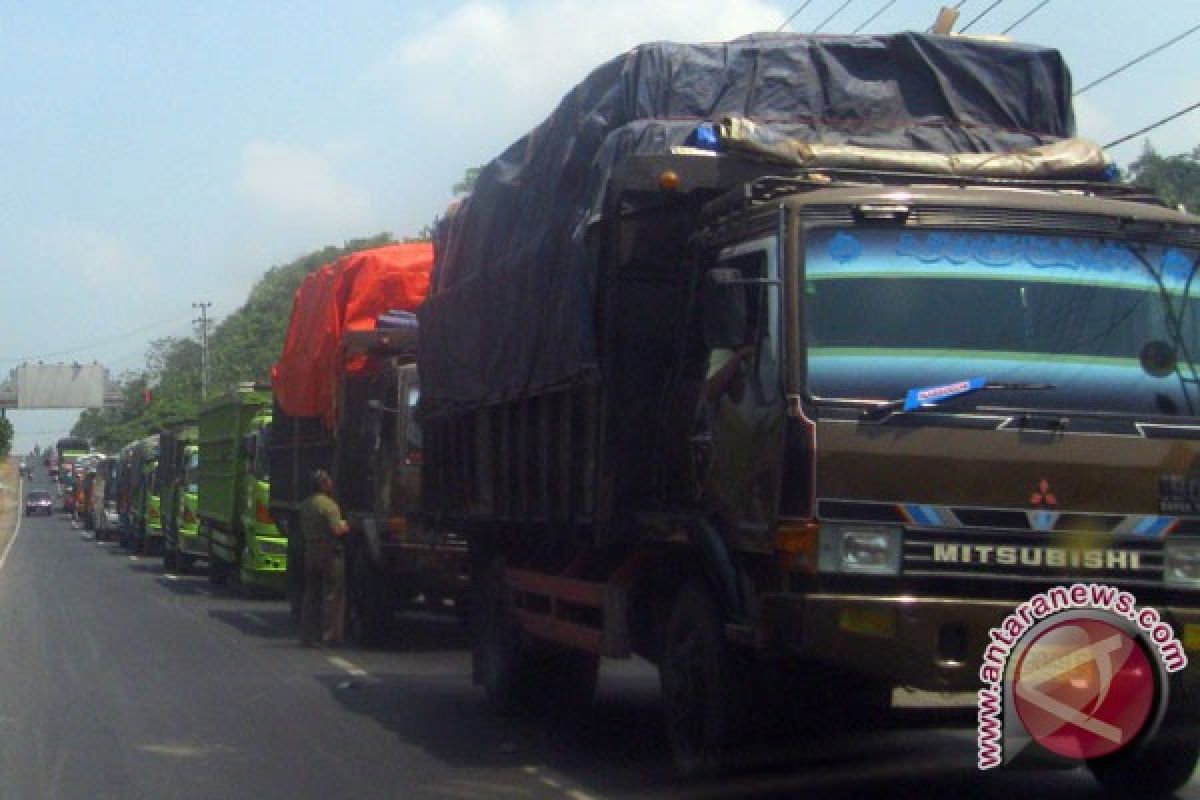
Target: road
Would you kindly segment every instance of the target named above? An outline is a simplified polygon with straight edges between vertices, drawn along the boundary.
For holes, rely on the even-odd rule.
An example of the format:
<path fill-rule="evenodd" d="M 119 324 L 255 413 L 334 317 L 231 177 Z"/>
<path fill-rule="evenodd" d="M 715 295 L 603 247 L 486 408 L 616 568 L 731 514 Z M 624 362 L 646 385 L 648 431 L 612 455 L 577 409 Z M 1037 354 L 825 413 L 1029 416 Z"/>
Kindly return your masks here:
<path fill-rule="evenodd" d="M 315 651 L 298 648 L 284 603 L 211 588 L 204 577 L 168 577 L 157 559 L 136 558 L 112 544 L 97 543 L 60 515 L 25 519 L 0 575 L 0 798 L 66 799 L 193 798 L 565 798 L 836 798 L 840 797 L 1005 798 L 1050 794 L 1061 800 L 1101 796 L 1086 772 L 1015 771 L 984 775 L 974 770 L 974 738 L 961 717 L 942 711 L 896 713 L 885 730 L 867 734 L 823 735 L 789 745 L 787 752 L 759 753 L 754 769 L 712 783 L 679 783 L 670 773 L 659 723 L 655 674 L 642 663 L 606 665 L 595 708 L 582 718 L 503 720 L 491 714 L 470 681 L 466 637 L 454 621 L 427 614 L 408 617 L 395 638 L 378 650 Z M 1195 781 L 1181 796 L 1200 798 Z"/>

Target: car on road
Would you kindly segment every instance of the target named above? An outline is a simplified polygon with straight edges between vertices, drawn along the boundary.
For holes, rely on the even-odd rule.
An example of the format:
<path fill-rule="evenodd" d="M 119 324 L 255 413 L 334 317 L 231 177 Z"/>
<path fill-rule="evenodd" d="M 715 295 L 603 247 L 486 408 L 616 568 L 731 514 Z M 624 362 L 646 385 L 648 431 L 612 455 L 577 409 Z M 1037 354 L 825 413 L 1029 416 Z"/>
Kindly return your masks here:
<path fill-rule="evenodd" d="M 53 500 L 50 492 L 43 490 L 32 490 L 26 493 L 25 500 L 25 515 L 42 514 L 49 516 L 53 516 Z"/>

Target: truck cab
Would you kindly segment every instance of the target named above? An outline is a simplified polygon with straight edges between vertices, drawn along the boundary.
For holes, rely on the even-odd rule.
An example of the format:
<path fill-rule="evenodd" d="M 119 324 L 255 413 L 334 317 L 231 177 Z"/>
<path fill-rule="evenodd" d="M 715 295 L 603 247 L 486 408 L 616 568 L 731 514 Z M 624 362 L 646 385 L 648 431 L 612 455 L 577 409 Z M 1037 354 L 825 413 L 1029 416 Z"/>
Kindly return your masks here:
<path fill-rule="evenodd" d="M 783 657 L 802 692 L 833 684 L 841 700 L 882 711 L 896 686 L 941 692 L 977 690 L 991 634 L 1023 602 L 1054 587 L 1078 584 L 1113 586 L 1154 607 L 1178 637 L 1172 657 L 1181 668 L 1200 637 L 1200 407 L 1198 298 L 1193 295 L 1200 254 L 1200 219 L 1167 209 L 1129 187 L 1020 183 L 1004 186 L 928 177 L 891 186 L 864 185 L 863 175 L 830 175 L 756 180 L 705 209 L 709 224 L 691 239 L 697 272 L 696 346 L 679 368 L 678 390 L 698 399 L 686 456 L 663 462 L 692 465 L 682 480 L 663 473 L 681 502 L 694 497 L 722 541 L 710 595 L 727 635 Z M 1190 731 L 1184 745 L 1166 737 L 1178 775 L 1196 764 L 1200 670 L 1190 665 L 1170 677 L 1169 722 Z M 678 700 L 670 633 L 661 654 L 668 705 Z M 1116 787 L 1131 776 L 1132 762 L 1096 773 Z M 672 743 L 685 762 L 694 743 L 677 734 Z"/>
<path fill-rule="evenodd" d="M 284 591 L 287 571 L 287 539 L 279 530 L 269 510 L 270 482 L 270 465 L 267 442 L 272 416 L 269 406 L 257 413 L 250 423 L 249 432 L 241 439 L 247 479 L 241 512 L 241 524 L 245 534 L 244 546 L 241 558 L 242 570 L 251 574 L 254 581 L 279 592 Z"/>

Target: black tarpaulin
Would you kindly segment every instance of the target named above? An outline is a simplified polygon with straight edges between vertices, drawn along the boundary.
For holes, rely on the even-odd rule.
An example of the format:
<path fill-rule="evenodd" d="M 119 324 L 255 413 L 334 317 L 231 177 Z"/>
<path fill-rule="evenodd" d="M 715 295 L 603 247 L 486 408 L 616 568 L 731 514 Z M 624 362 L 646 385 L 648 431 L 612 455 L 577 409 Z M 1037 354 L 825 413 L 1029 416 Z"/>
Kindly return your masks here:
<path fill-rule="evenodd" d="M 734 116 L 749 120 L 766 136 L 806 142 L 941 153 L 1008 153 L 1073 136 L 1070 73 L 1056 50 L 1010 43 L 908 33 L 869 37 L 757 34 L 725 43 L 698 44 L 657 43 L 640 46 L 596 69 L 566 96 L 547 120 L 483 168 L 472 195 L 449 221 L 439 248 L 430 299 L 420 312 L 422 335 L 420 362 L 423 404 L 475 405 L 531 394 L 585 375 L 595 363 L 593 287 L 596 267 L 584 236 L 603 205 L 605 188 L 615 166 L 627 155 L 663 153 L 684 142 L 699 123 Z"/>

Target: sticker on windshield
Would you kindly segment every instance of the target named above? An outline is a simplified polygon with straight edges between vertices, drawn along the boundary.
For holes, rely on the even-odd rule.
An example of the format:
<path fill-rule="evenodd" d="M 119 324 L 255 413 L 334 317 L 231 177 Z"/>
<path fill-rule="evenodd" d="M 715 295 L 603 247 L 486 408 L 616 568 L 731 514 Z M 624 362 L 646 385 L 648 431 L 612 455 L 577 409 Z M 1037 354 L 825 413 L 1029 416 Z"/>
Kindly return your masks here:
<path fill-rule="evenodd" d="M 986 383 L 986 378 L 976 378 L 967 380 L 936 386 L 910 389 L 906 394 L 903 409 L 907 412 L 922 406 L 931 406 L 948 399 L 983 388 Z"/>

